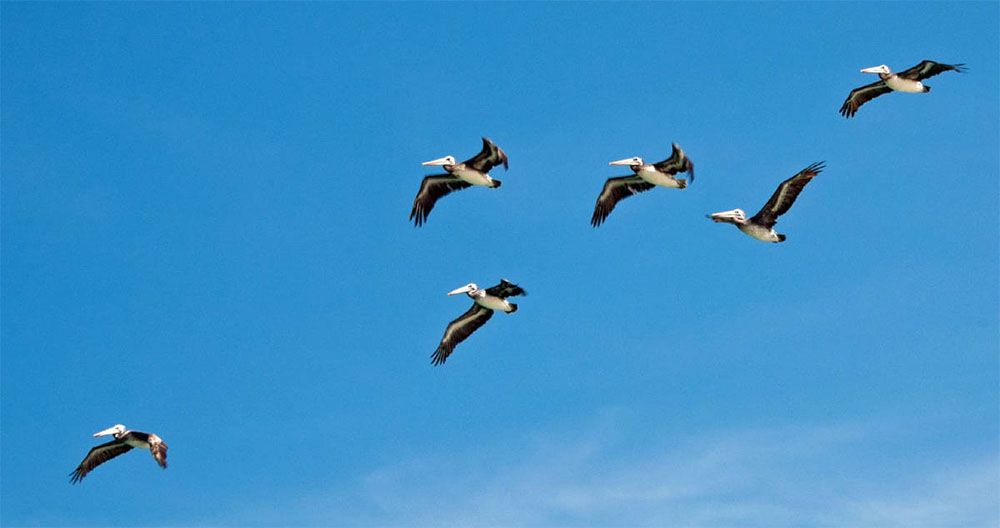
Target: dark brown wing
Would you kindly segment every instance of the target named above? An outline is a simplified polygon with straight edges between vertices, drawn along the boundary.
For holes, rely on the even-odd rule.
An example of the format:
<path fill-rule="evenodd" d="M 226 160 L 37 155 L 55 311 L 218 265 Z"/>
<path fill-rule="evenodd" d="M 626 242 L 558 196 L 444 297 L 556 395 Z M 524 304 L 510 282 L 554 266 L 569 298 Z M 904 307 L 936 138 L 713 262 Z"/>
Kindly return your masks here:
<path fill-rule="evenodd" d="M 507 156 L 502 149 L 501 149 L 488 138 L 483 137 L 483 147 L 480 153 L 462 163 L 467 166 L 485 174 L 489 172 L 494 167 L 502 164 L 507 171 L 508 167 L 508 160 Z"/>
<path fill-rule="evenodd" d="M 80 481 L 91 471 L 98 466 L 109 460 L 125 453 L 133 449 L 133 448 L 119 439 L 116 439 L 95 447 L 90 450 L 87 455 L 74 471 L 69 475 L 71 476 L 70 483 L 76 483 Z"/>
<path fill-rule="evenodd" d="M 881 95 L 888 93 L 892 91 L 881 79 L 871 84 L 860 87 L 852 90 L 840 109 L 840 114 L 848 118 L 853 117 L 861 106 L 867 102 Z"/>
<path fill-rule="evenodd" d="M 409 219 L 414 221 L 416 226 L 421 226 L 427 219 L 437 200 L 454 191 L 464 189 L 472 185 L 450 174 L 428 176 L 424 178 L 414 201 Z"/>
<path fill-rule="evenodd" d="M 618 202 L 632 195 L 653 189 L 654 185 L 647 182 L 638 176 L 633 175 L 608 179 L 605 184 L 597 200 L 591 222 L 592 226 L 597 227 L 603 223 L 613 210 Z"/>
<path fill-rule="evenodd" d="M 672 143 L 672 155 L 667 159 L 653 165 L 659 171 L 672 175 L 679 173 L 689 173 L 689 181 L 693 182 L 695 177 L 693 164 L 680 147 L 676 143 Z"/>
<path fill-rule="evenodd" d="M 960 73 L 966 71 L 965 64 L 959 64 L 951 65 L 925 60 L 917 65 L 902 72 L 896 73 L 899 77 L 911 80 L 918 81 L 932 77 L 946 71 L 955 71 Z"/>
<path fill-rule="evenodd" d="M 150 446 L 150 452 L 160 467 L 165 469 L 167 466 L 167 453 L 168 447 L 166 443 L 154 435 L 151 435 Z"/>
<path fill-rule="evenodd" d="M 472 307 L 465 313 L 450 323 L 447 327 L 443 337 L 438 347 L 432 356 L 432 365 L 438 365 L 443 364 L 451 354 L 456 346 L 485 324 L 493 316 L 493 310 L 485 308 L 474 302 Z"/>
<path fill-rule="evenodd" d="M 510 282 L 502 278 L 500 284 L 486 289 L 486 293 L 491 296 L 503 298 L 526 295 L 528 293 L 522 288 L 517 285 Z"/>
<path fill-rule="evenodd" d="M 822 162 L 813 164 L 781 183 L 773 195 L 765 205 L 750 221 L 771 229 L 777 223 L 777 218 L 789 210 L 802 190 L 810 180 L 825 168 Z"/>

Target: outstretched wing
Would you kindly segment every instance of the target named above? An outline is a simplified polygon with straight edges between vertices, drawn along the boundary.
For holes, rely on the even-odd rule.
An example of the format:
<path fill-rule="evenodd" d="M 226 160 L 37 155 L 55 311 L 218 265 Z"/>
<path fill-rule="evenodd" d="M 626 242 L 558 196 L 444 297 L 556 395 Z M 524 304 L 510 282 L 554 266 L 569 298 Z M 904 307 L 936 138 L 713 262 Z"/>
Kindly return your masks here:
<path fill-rule="evenodd" d="M 925 60 L 917 65 L 902 72 L 897 73 L 898 77 L 916 81 L 926 79 L 947 71 L 955 71 L 960 73 L 966 70 L 964 64 L 958 64 L 952 65 L 940 63 L 928 60 Z"/>
<path fill-rule="evenodd" d="M 493 310 L 485 308 L 474 302 L 472 307 L 465 313 L 450 323 L 447 327 L 443 337 L 438 347 L 432 356 L 432 365 L 438 365 L 443 364 L 451 354 L 456 346 L 485 324 L 493 316 Z"/>
<path fill-rule="evenodd" d="M 515 284 L 510 282 L 502 278 L 500 284 L 486 289 L 486 293 L 491 296 L 504 298 L 523 295 L 527 295 L 527 292 L 522 288 Z"/>
<path fill-rule="evenodd" d="M 95 447 L 90 450 L 87 455 L 74 471 L 70 475 L 71 477 L 70 482 L 75 483 L 79 482 L 92 470 L 103 463 L 129 451 L 133 448 L 127 444 L 117 439 L 105 443 Z"/>
<path fill-rule="evenodd" d="M 502 164 L 507 171 L 508 167 L 508 160 L 507 156 L 502 149 L 501 149 L 488 138 L 483 137 L 483 147 L 481 152 L 472 158 L 463 162 L 465 165 L 485 174 L 489 172 L 494 167 Z"/>
<path fill-rule="evenodd" d="M 755 216 L 751 218 L 751 222 L 759 224 L 769 228 L 773 227 L 777 222 L 777 218 L 789 210 L 802 190 L 810 180 L 825 168 L 822 161 L 809 166 L 790 178 L 781 183 L 775 192 L 766 204 Z"/>
<path fill-rule="evenodd" d="M 892 91 L 884 81 L 880 80 L 870 84 L 852 90 L 840 109 L 840 114 L 848 118 L 853 117 L 861 106 L 867 102 L 877 97 Z"/>
<path fill-rule="evenodd" d="M 679 173 L 689 173 L 689 181 L 693 182 L 695 178 L 694 169 L 694 165 L 677 144 L 673 142 L 671 156 L 667 159 L 653 165 L 659 171 L 672 175 Z"/>
<path fill-rule="evenodd" d="M 471 187 L 469 183 L 449 174 L 439 174 L 425 177 L 415 198 L 409 219 L 414 221 L 416 226 L 421 226 L 427 219 L 437 200 L 451 192 Z"/>
<path fill-rule="evenodd" d="M 638 176 L 633 175 L 608 179 L 605 184 L 597 200 L 591 222 L 592 226 L 597 227 L 603 223 L 613 210 L 618 202 L 632 195 L 653 189 L 654 185 L 647 182 Z"/>

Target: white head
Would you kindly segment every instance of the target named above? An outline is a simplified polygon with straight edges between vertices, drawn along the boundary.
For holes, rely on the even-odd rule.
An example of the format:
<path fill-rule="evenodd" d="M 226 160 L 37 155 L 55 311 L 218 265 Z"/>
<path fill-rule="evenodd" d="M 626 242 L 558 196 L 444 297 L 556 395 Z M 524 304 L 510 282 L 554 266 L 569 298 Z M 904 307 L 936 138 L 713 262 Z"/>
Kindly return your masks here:
<path fill-rule="evenodd" d="M 457 163 L 456 159 L 451 155 L 429 161 L 423 162 L 422 165 L 427 166 L 437 166 L 452 165 L 456 165 Z"/>
<path fill-rule="evenodd" d="M 862 69 L 859 71 L 863 73 L 880 74 L 885 74 L 887 75 L 891 73 L 891 71 L 887 65 L 883 64 L 881 65 Z"/>
<path fill-rule="evenodd" d="M 478 290 L 478 286 L 474 283 L 470 283 L 457 289 L 455 289 L 448 293 L 449 296 L 464 293 L 469 293 Z"/>
<path fill-rule="evenodd" d="M 612 166 L 640 166 L 644 164 L 642 158 L 635 156 L 637 157 L 633 157 L 624 159 L 610 162 L 609 165 Z"/>
<path fill-rule="evenodd" d="M 110 435 L 114 435 L 116 438 L 127 430 L 123 424 L 117 424 L 112 427 L 99 432 L 92 435 L 95 437 L 100 437 Z"/>
<path fill-rule="evenodd" d="M 747 220 L 744 211 L 740 209 L 735 209 L 733 210 L 719 212 L 708 215 L 709 218 L 716 222 L 743 223 Z"/>

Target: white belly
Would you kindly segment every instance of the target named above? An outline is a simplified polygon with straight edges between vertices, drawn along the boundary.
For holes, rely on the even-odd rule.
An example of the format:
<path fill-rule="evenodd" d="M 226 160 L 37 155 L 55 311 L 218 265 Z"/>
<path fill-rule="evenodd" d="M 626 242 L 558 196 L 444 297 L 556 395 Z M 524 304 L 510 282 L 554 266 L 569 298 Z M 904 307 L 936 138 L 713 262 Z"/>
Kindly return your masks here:
<path fill-rule="evenodd" d="M 492 187 L 493 180 L 486 174 L 472 170 L 463 169 L 461 170 L 457 170 L 451 174 L 472 185 L 481 186 Z"/>
<path fill-rule="evenodd" d="M 897 76 L 893 76 L 885 81 L 887 86 L 893 90 L 896 91 L 908 93 L 923 93 L 925 90 L 921 82 L 901 78 Z"/>
<path fill-rule="evenodd" d="M 508 312 L 510 311 L 510 303 L 504 299 L 487 295 L 484 296 L 476 299 L 475 302 L 480 305 L 486 308 Z"/>
<path fill-rule="evenodd" d="M 758 240 L 765 242 L 778 242 L 779 239 L 777 233 L 772 229 L 767 229 L 758 225 L 750 224 L 736 226 L 746 234 Z"/>
<path fill-rule="evenodd" d="M 668 175 L 652 169 L 643 168 L 636 174 L 641 178 L 648 183 L 659 186 L 670 188 L 682 188 L 682 187 L 678 180 Z"/>

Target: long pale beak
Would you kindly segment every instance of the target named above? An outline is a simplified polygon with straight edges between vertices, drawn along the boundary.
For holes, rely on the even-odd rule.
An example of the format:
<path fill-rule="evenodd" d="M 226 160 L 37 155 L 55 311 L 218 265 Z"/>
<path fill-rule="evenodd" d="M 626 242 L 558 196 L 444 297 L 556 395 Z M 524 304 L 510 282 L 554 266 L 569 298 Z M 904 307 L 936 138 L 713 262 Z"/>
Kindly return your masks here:
<path fill-rule="evenodd" d="M 112 427 L 99 432 L 94 434 L 93 437 L 100 437 L 114 434 L 117 432 L 116 428 Z"/>
<path fill-rule="evenodd" d="M 882 73 L 884 72 L 881 66 L 875 66 L 877 67 L 873 67 L 865 68 L 860 70 L 861 73 L 870 73 L 875 74 Z"/>
<path fill-rule="evenodd" d="M 625 159 L 609 162 L 609 166 L 630 166 L 634 164 L 634 157 Z"/>
<path fill-rule="evenodd" d="M 705 216 L 710 219 L 716 222 L 724 222 L 728 220 L 734 220 L 739 218 L 734 209 L 729 211 L 726 211 L 714 213 Z"/>
<path fill-rule="evenodd" d="M 429 161 L 427 161 L 422 163 L 423 166 L 439 166 L 446 165 L 450 163 L 449 157 L 444 157 Z"/>
<path fill-rule="evenodd" d="M 465 293 L 471 291 L 469 287 L 467 286 L 463 286 L 448 293 L 449 296 L 454 295 Z"/>

